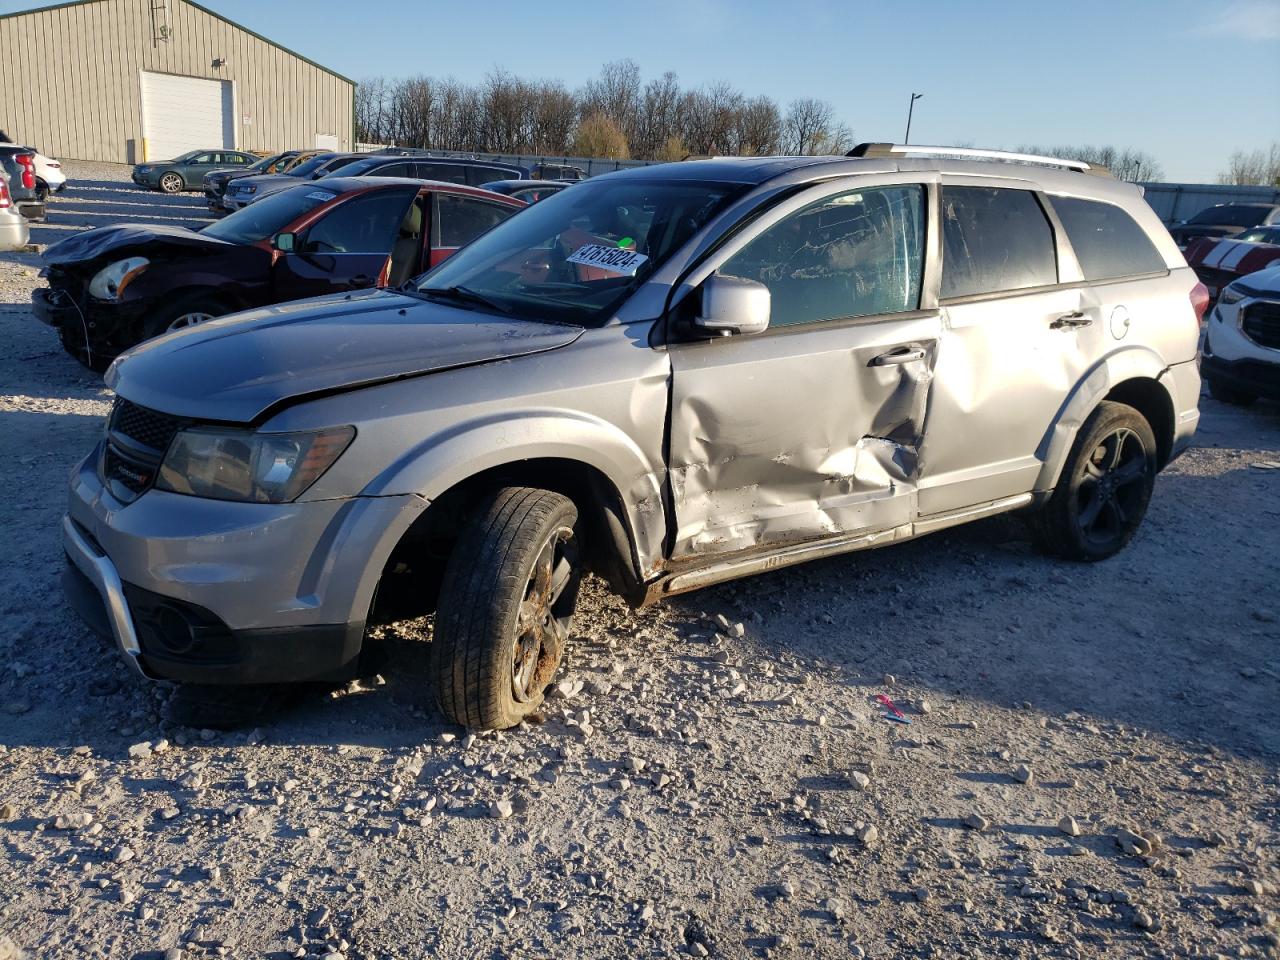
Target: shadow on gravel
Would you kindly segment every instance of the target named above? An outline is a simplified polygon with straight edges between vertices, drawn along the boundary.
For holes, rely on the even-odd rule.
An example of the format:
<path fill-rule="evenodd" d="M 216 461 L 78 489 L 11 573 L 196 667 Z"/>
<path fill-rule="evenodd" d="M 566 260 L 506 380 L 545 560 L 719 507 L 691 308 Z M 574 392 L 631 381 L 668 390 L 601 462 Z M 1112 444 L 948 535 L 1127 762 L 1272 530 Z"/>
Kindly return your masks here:
<path fill-rule="evenodd" d="M 49 198 L 47 222 L 31 224 L 31 242 L 47 246 L 81 230 L 118 224 L 158 223 L 173 226 L 199 227 L 211 221 L 202 194 L 171 195 L 147 191 L 125 184 L 102 181 L 75 181 L 65 192 Z"/>

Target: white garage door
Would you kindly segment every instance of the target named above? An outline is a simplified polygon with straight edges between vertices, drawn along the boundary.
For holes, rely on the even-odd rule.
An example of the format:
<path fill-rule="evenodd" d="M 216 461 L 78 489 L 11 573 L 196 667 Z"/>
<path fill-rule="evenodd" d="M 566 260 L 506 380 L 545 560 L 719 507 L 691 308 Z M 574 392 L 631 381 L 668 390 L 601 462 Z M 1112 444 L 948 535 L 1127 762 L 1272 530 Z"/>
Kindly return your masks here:
<path fill-rule="evenodd" d="M 147 72 L 141 74 L 142 125 L 147 160 L 167 160 L 194 149 L 234 148 L 234 108 L 231 82 Z"/>

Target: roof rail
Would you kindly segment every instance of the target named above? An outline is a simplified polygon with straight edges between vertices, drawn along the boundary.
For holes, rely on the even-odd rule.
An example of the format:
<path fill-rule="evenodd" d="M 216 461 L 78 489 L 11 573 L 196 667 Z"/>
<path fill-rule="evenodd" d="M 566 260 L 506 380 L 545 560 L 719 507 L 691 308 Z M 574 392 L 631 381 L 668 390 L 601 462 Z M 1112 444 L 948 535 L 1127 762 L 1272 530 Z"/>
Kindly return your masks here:
<path fill-rule="evenodd" d="M 1089 174 L 1103 176 L 1111 176 L 1110 171 L 1104 166 L 1077 160 L 1011 152 L 948 146 L 901 145 L 888 143 L 861 143 L 847 153 L 847 157 L 874 158 L 917 156 L 928 157 L 956 157 L 1058 167 Z"/>

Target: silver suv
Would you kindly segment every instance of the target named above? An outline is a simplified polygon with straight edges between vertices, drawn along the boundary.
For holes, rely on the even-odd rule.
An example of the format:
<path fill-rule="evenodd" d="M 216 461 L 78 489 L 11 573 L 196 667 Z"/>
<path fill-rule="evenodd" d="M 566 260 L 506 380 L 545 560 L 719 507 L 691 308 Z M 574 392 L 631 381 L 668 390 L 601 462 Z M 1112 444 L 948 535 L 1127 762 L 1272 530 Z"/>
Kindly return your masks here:
<path fill-rule="evenodd" d="M 847 158 L 731 158 L 659 165 L 593 178 L 526 209 L 401 290 L 334 295 L 235 315 L 151 341 L 119 357 L 107 375 L 118 396 L 101 441 L 73 474 L 64 534 L 68 595 L 145 676 L 200 684 L 337 679 L 352 669 L 371 621 L 434 612 L 433 670 L 439 707 L 455 721 L 478 728 L 510 727 L 537 707 L 561 660 L 583 572 L 594 571 L 634 604 L 832 554 L 886 545 L 999 513 L 1023 511 L 1043 547 L 1063 558 L 1098 561 L 1122 549 L 1142 522 L 1157 472 L 1191 442 L 1198 419 L 1197 337 L 1207 295 L 1138 189 L 1078 162 L 976 151 L 864 145 Z"/>

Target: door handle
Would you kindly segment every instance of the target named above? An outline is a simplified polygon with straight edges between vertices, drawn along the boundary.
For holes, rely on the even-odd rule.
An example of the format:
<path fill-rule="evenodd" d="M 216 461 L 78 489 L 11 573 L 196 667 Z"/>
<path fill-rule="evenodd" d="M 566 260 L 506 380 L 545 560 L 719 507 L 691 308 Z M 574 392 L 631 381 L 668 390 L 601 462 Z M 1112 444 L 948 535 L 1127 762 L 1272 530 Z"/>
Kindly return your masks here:
<path fill-rule="evenodd" d="M 367 288 L 373 286 L 374 282 L 373 278 L 367 275 L 361 274 L 350 278 L 348 282 L 351 287 L 358 289 Z"/>
<path fill-rule="evenodd" d="M 876 356 L 869 365 L 876 366 L 898 365 L 923 360 L 927 352 L 921 347 L 904 347 Z"/>
<path fill-rule="evenodd" d="M 1082 327 L 1091 325 L 1092 321 L 1086 314 L 1080 311 L 1076 311 L 1057 318 L 1049 324 L 1050 329 L 1064 329 Z"/>

